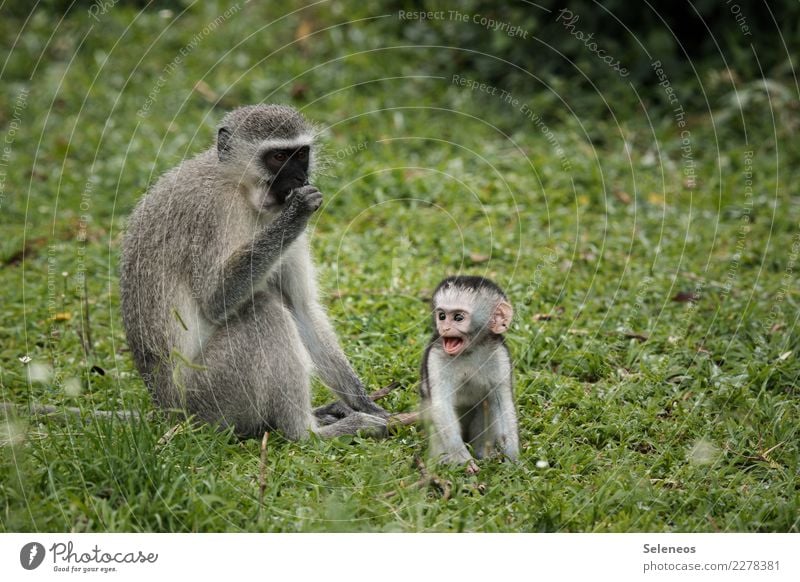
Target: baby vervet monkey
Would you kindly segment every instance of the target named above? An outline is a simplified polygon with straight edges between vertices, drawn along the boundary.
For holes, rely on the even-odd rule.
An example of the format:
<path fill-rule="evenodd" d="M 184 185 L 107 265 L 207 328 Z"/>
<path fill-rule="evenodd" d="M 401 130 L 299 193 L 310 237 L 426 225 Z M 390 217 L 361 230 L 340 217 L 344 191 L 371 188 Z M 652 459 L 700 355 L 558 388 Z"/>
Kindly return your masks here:
<path fill-rule="evenodd" d="M 499 452 L 511 460 L 516 460 L 519 452 L 517 420 L 513 399 L 512 364 L 503 335 L 508 329 L 513 313 L 513 309 L 502 289 L 489 279 L 475 276 L 453 276 L 443 280 L 434 291 L 432 302 L 434 326 L 434 334 L 424 353 L 421 369 L 421 385 L 422 415 L 430 432 L 431 456 L 445 463 L 465 463 L 467 472 L 474 475 L 479 470 L 467 445 L 478 459 Z"/>

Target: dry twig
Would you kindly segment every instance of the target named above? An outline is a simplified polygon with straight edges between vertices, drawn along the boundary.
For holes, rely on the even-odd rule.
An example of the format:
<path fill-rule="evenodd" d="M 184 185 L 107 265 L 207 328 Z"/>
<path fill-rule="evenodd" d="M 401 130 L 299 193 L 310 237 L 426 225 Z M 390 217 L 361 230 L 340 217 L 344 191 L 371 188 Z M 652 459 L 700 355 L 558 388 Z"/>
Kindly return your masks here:
<path fill-rule="evenodd" d="M 443 480 L 437 476 L 430 474 L 421 458 L 416 454 L 414 458 L 414 463 L 420 472 L 421 478 L 410 486 L 414 488 L 421 488 L 430 487 L 440 494 L 443 500 L 449 500 L 452 490 L 452 483 L 447 480 Z M 398 494 L 397 490 L 384 493 L 381 497 L 385 499 L 391 498 Z"/>
<path fill-rule="evenodd" d="M 266 487 L 266 472 L 267 450 L 267 445 L 269 436 L 269 432 L 265 432 L 261 442 L 259 474 L 259 489 L 258 520 L 260 522 L 263 504 Z"/>

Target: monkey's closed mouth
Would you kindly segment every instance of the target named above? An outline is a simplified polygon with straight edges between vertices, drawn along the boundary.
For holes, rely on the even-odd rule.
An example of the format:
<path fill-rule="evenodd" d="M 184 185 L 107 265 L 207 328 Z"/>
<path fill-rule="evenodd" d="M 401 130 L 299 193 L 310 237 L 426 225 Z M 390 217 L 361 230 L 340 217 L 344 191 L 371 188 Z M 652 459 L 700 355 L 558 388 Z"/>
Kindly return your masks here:
<path fill-rule="evenodd" d="M 457 337 L 443 337 L 443 346 L 446 353 L 450 355 L 454 355 L 460 352 L 463 346 L 464 342 L 463 338 Z"/>

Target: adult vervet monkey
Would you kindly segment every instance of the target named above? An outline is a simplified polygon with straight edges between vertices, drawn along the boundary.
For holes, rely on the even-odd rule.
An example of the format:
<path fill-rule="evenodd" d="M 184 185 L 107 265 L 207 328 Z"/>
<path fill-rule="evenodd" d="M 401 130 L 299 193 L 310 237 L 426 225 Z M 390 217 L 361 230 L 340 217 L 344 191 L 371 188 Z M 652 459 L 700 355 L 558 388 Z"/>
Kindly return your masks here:
<path fill-rule="evenodd" d="M 294 108 L 276 105 L 256 105 L 236 109 L 223 117 L 214 146 L 163 175 L 131 214 L 122 250 L 121 291 L 123 321 L 134 360 L 158 406 L 182 409 L 200 419 L 233 429 L 241 437 L 261 436 L 265 430 L 277 430 L 290 439 L 302 439 L 312 431 L 326 438 L 363 430 L 379 435 L 385 432 L 387 413 L 372 402 L 345 356 L 318 297 L 306 229 L 308 219 L 322 204 L 322 194 L 309 182 L 314 166 L 314 130 Z M 342 400 L 317 419 L 311 407 L 311 378 L 313 370 Z"/>

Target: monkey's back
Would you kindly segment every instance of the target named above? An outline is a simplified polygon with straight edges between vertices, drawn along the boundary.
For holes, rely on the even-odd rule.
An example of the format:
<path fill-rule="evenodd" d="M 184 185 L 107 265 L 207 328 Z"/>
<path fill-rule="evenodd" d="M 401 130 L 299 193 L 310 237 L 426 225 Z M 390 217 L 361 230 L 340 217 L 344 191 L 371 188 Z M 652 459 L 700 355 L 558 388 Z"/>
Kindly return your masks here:
<path fill-rule="evenodd" d="M 207 233 L 197 226 L 207 221 L 208 204 L 200 175 L 208 174 L 209 159 L 207 152 L 185 162 L 164 174 L 140 201 L 130 215 L 122 245 L 120 279 L 122 317 L 128 343 L 136 366 L 157 401 L 164 406 L 175 406 L 176 393 L 173 384 L 171 362 L 179 345 L 176 327 L 183 325 L 181 313 L 186 311 L 192 272 L 200 266 L 191 264 L 202 260 L 206 245 L 214 241 L 202 240 Z"/>

